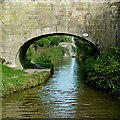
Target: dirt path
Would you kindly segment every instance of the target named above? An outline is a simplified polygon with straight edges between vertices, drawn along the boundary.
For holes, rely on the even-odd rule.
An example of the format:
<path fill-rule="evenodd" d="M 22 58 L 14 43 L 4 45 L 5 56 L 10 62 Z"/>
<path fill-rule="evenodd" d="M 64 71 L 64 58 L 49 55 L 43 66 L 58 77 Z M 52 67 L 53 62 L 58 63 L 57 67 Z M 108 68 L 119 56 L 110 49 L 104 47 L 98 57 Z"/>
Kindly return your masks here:
<path fill-rule="evenodd" d="M 31 64 L 32 63 L 36 66 L 33 68 L 38 69 L 48 69 L 44 67 L 43 67 L 40 65 L 33 62 L 33 60 L 31 60 Z"/>
<path fill-rule="evenodd" d="M 48 68 L 44 69 L 27 69 L 24 71 L 28 73 L 28 75 L 29 75 L 35 72 L 38 73 L 39 72 L 46 71 L 50 71 L 50 69 L 46 69 Z"/>
<path fill-rule="evenodd" d="M 42 66 L 37 64 L 32 61 L 31 61 L 34 65 L 35 63 L 35 68 L 23 70 L 28 73 L 21 76 L 28 76 L 33 73 L 38 73 L 44 71 L 48 71 L 52 70 L 44 67 L 42 67 Z M 9 77 L 12 78 L 18 78 L 20 76 L 12 76 L 14 77 Z"/>

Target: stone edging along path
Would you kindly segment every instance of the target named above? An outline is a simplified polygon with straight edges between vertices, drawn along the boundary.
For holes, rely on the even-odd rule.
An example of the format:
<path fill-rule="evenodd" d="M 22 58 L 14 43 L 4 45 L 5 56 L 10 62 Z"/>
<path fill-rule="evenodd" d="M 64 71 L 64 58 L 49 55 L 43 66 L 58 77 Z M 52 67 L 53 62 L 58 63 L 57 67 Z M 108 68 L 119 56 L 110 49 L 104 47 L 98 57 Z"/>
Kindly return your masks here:
<path fill-rule="evenodd" d="M 52 73 L 52 69 L 48 69 L 47 68 L 43 69 L 27 69 L 24 71 L 28 73 L 21 76 L 16 76 L 12 77 L 13 82 L 8 83 L 10 84 L 4 85 L 3 84 L 2 91 L 2 97 L 5 97 L 6 96 L 14 93 L 17 92 L 30 88 L 40 85 L 47 81 L 50 77 Z"/>

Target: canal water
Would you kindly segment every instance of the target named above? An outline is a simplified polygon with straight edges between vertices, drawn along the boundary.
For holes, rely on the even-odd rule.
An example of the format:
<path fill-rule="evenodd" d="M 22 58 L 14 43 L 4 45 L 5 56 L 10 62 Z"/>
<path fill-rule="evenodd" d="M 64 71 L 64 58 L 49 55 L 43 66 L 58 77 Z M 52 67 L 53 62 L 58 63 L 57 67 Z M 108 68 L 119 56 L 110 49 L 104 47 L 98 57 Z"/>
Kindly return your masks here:
<path fill-rule="evenodd" d="M 3 109 L 2 110 L 3 118 L 116 118 L 120 117 L 119 112 L 120 112 L 119 107 L 120 109 L 119 101 L 106 93 L 87 86 L 87 85 L 84 84 L 83 76 L 82 74 L 83 72 L 80 65 L 78 65 L 75 58 L 67 57 L 63 57 L 59 62 L 56 68 L 53 76 L 44 84 L 43 85 L 20 92 L 14 94 L 7 97 L 3 99 L 2 105 Z"/>

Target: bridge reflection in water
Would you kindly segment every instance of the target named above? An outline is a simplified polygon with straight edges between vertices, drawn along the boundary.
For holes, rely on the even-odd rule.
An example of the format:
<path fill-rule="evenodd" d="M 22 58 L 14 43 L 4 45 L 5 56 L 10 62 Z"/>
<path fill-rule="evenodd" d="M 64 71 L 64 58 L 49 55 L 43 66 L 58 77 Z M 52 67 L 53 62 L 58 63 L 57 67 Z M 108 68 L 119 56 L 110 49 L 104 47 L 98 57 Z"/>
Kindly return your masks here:
<path fill-rule="evenodd" d="M 82 75 L 80 71 L 82 71 L 82 70 L 78 68 L 80 67 L 77 63 L 75 58 L 70 58 L 72 57 L 68 56 L 60 60 L 56 68 L 54 75 L 50 78 L 48 82 L 47 82 L 42 86 L 40 86 L 21 92 L 15 94 L 7 97 L 3 99 L 3 118 L 53 118 L 57 117 L 58 118 L 69 118 L 67 117 L 75 118 L 117 118 L 119 113 L 118 107 L 119 109 L 120 107 L 118 101 L 114 99 L 106 93 L 97 90 L 87 86 L 84 84 Z"/>

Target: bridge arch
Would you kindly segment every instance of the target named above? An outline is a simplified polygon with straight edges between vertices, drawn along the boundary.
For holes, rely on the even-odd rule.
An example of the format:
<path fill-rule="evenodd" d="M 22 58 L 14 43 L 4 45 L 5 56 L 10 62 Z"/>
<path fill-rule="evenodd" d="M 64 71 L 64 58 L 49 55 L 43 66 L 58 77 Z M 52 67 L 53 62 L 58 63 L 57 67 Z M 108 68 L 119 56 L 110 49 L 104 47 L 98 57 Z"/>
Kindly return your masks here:
<path fill-rule="evenodd" d="M 60 35 L 64 35 L 76 37 L 82 39 L 82 40 L 87 42 L 87 43 L 91 45 L 91 46 L 95 51 L 99 52 L 99 48 L 98 47 L 96 43 L 95 45 L 95 43 L 88 40 L 83 37 L 77 35 L 66 33 L 53 33 L 51 34 L 46 34 L 38 36 L 35 37 L 31 39 L 26 41 L 26 42 L 21 45 L 16 55 L 15 62 L 17 69 L 23 69 L 25 65 L 25 56 L 28 49 L 33 42 L 34 44 L 34 42 L 39 40 L 45 37 L 49 36 Z"/>
<path fill-rule="evenodd" d="M 119 0 L 76 0 L 78 1 L 70 0 L 71 1 L 67 2 L 60 1 L 62 2 L 56 2 L 56 0 L 51 1 L 47 0 L 44 1 L 38 0 L 35 2 L 28 0 L 25 3 L 26 0 L 22 0 L 13 1 L 15 0 L 11 0 L 0 3 L 1 7 L 2 5 L 2 10 L 0 10 L 1 15 L 2 13 L 2 19 L 1 17 L 0 23 L 2 27 L 0 27 L 0 33 L 2 37 L 0 38 L 2 45 L 0 45 L 1 52 L 1 56 L 0 57 L 4 58 L 10 67 L 18 67 L 19 59 L 17 59 L 16 55 L 19 56 L 24 56 L 20 53 L 24 53 L 26 51 L 23 51 L 24 46 L 28 47 L 31 42 L 36 40 L 37 38 L 41 38 L 47 35 L 63 33 L 77 36 L 89 41 L 91 43 L 99 49 L 101 53 L 105 49 L 103 48 L 108 48 L 111 46 L 117 45 L 120 46 L 120 22 L 119 18 L 120 14 L 119 9 Z M 26 8 L 27 5 L 27 10 Z M 39 36 L 41 37 L 36 37 Z"/>

